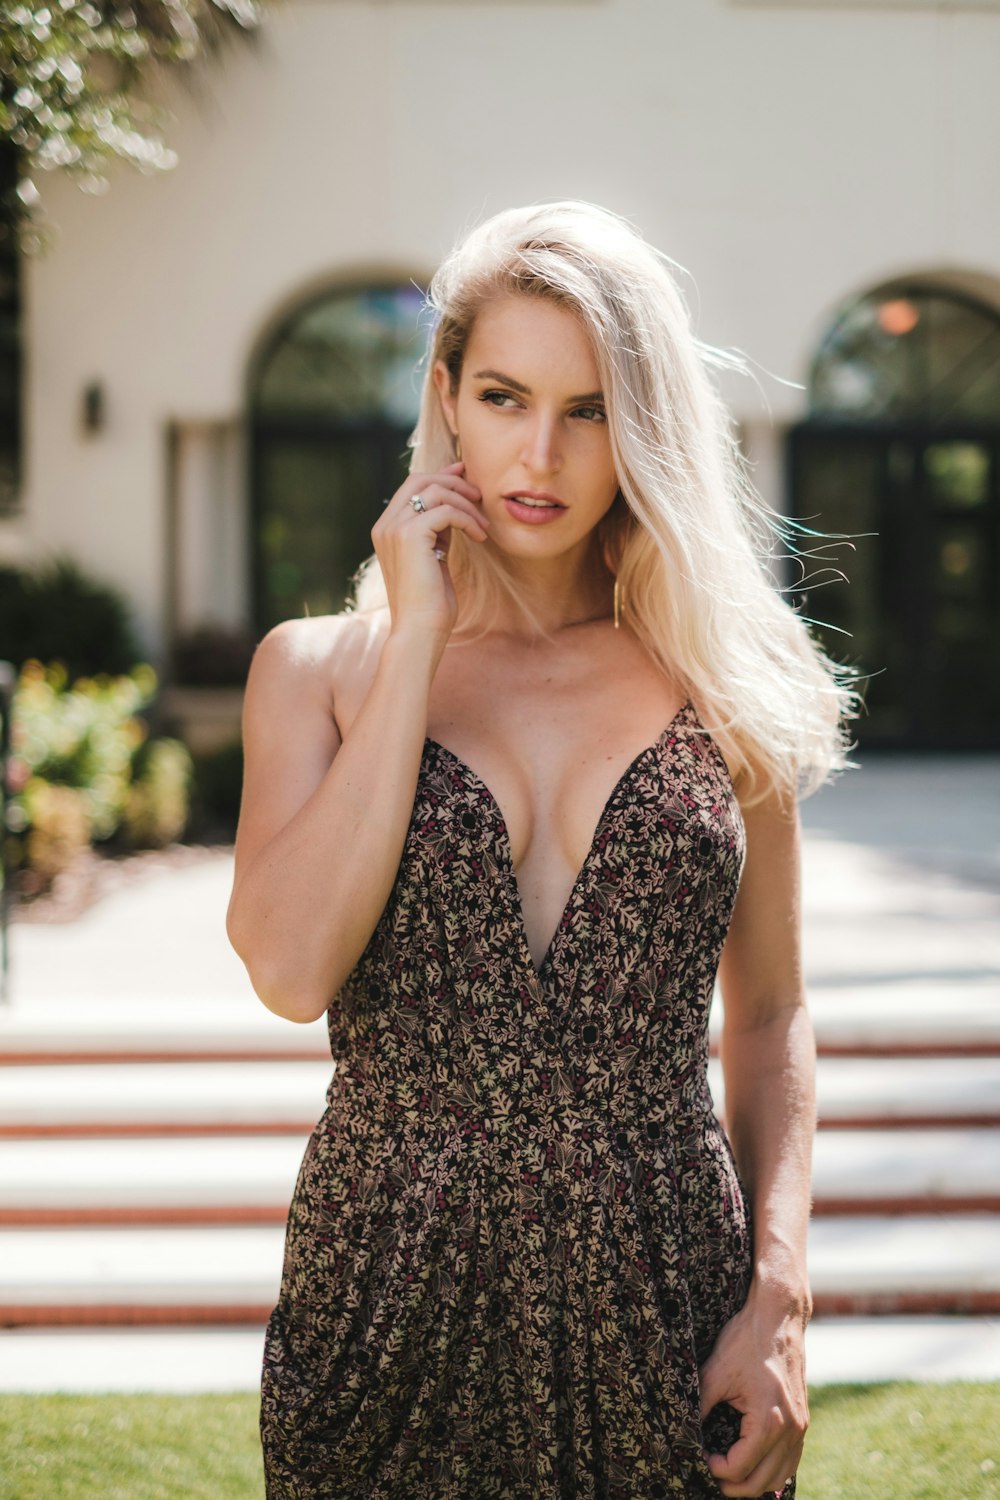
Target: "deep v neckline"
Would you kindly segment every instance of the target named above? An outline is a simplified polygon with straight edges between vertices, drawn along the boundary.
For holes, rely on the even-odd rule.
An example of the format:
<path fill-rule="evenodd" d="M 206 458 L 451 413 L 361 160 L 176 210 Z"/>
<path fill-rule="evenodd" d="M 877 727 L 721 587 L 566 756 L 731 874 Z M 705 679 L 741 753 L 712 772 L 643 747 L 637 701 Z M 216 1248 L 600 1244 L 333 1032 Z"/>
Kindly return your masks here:
<path fill-rule="evenodd" d="M 576 894 L 593 860 L 599 838 L 608 817 L 623 788 L 646 759 L 657 752 L 673 728 L 694 705 L 688 697 L 651 745 L 646 746 L 636 753 L 619 776 L 608 795 L 599 814 L 584 860 L 573 882 L 555 929 L 543 955 L 540 966 L 536 967 L 531 950 L 524 919 L 523 904 L 513 861 L 512 844 L 506 819 L 498 800 L 484 779 L 457 753 L 430 736 L 425 736 L 424 745 L 432 747 L 459 768 L 464 778 L 480 790 L 492 811 L 498 834 L 498 844 L 501 851 L 523 962 L 536 982 L 540 982 L 550 965 L 556 948 L 569 919 Z"/>

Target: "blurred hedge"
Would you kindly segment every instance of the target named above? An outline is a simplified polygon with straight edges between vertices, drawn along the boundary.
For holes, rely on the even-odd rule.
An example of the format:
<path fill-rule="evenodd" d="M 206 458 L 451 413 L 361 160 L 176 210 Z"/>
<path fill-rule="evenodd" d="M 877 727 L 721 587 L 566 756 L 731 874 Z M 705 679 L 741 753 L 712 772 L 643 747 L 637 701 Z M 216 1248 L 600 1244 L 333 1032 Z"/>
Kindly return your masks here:
<path fill-rule="evenodd" d="M 193 756 L 193 772 L 189 834 L 190 838 L 211 841 L 231 841 L 235 838 L 242 792 L 243 770 L 243 745 L 238 741 L 214 750 L 195 752 Z"/>
<path fill-rule="evenodd" d="M 0 566 L 0 654 L 19 668 L 27 661 L 62 662 L 70 679 L 102 673 L 122 675 L 141 662 L 142 653 L 133 631 L 126 600 L 116 589 L 85 576 L 71 560 L 63 558 L 34 569 Z"/>
<path fill-rule="evenodd" d="M 163 846 L 181 837 L 188 819 L 192 764 L 190 753 L 180 741 L 168 738 L 150 739 L 147 722 L 139 715 L 156 694 L 157 678 L 152 666 L 138 665 L 127 674 L 71 678 L 63 665 L 29 661 L 23 665 L 14 693 L 12 717 L 12 751 L 8 767 L 8 865 L 17 871 L 20 891 L 30 895 L 45 889 L 89 844 L 113 842 L 125 849 Z"/>

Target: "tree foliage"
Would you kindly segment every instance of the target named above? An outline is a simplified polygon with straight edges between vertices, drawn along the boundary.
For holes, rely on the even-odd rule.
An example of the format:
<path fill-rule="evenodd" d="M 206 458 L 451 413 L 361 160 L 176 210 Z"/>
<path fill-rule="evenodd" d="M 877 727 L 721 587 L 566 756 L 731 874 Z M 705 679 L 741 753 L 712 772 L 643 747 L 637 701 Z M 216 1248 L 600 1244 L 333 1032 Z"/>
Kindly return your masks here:
<path fill-rule="evenodd" d="M 102 192 L 109 187 L 105 169 L 115 160 L 125 160 L 146 173 L 171 169 L 178 160 L 163 138 L 165 115 L 142 92 L 163 68 L 189 67 L 200 58 L 216 54 L 229 36 L 253 32 L 260 24 L 265 0 L 77 0 L 49 0 L 45 3 L 18 4 L 0 0 L 0 151 L 17 155 L 17 170 L 9 175 L 0 217 L 18 233 L 24 249 L 36 248 L 43 238 L 36 214 L 39 196 L 33 173 L 60 167 L 73 173 L 85 191 Z"/>

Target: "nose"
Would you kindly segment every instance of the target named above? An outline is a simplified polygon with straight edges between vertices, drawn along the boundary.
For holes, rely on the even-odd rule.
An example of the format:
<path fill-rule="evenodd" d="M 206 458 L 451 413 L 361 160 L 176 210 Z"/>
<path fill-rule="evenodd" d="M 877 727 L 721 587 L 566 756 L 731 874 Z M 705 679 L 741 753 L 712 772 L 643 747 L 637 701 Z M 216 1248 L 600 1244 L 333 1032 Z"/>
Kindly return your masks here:
<path fill-rule="evenodd" d="M 558 416 L 537 412 L 531 417 L 525 437 L 521 458 L 526 470 L 535 474 L 551 474 L 557 472 L 562 463 Z"/>

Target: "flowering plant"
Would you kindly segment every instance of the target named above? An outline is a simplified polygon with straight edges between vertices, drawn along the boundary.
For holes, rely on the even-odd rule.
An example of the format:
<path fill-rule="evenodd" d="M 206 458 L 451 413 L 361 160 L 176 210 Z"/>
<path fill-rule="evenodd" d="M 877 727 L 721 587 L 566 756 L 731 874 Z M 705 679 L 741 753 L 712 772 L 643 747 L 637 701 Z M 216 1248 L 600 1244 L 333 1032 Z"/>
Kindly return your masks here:
<path fill-rule="evenodd" d="M 23 888 L 41 890 L 87 846 L 119 835 L 131 846 L 165 844 L 180 836 L 186 824 L 191 767 L 190 752 L 177 740 L 149 738 L 148 726 L 140 714 L 154 696 L 158 681 L 153 667 L 142 663 L 126 675 L 85 677 L 69 682 L 64 666 L 30 661 L 23 666 L 14 692 L 7 780 L 8 797 L 7 830 L 15 851 L 12 863 L 29 873 Z"/>

